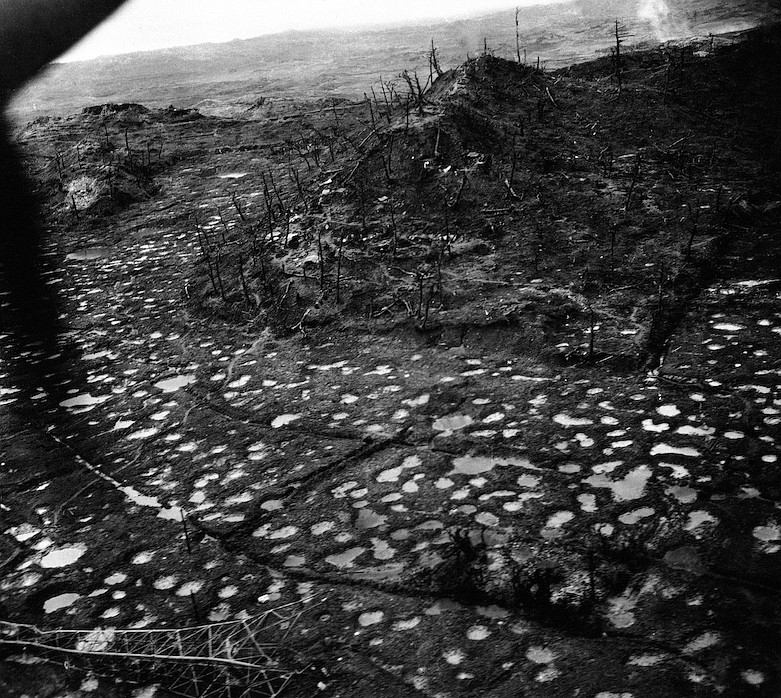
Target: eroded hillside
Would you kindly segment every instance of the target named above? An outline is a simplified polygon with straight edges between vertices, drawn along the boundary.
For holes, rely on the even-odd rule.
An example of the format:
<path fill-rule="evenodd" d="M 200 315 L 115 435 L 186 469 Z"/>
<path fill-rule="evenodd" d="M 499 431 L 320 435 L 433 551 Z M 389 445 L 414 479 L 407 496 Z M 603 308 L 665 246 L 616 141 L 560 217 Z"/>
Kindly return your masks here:
<path fill-rule="evenodd" d="M 20 139 L 52 225 L 50 282 L 62 296 L 72 383 L 54 400 L 23 377 L 27 351 L 3 375 L 2 572 L 0 603 L 9 622 L 85 630 L 72 666 L 30 664 L 8 645 L 0 684 L 12 695 L 123 695 L 134 686 L 111 683 L 118 676 L 195 694 L 215 669 L 171 679 L 165 658 L 139 668 L 105 652 L 162 649 L 126 631 L 225 622 L 240 634 L 243 620 L 283 607 L 280 631 L 269 630 L 287 695 L 571 696 L 776 695 L 778 690 L 779 475 L 779 147 L 778 31 L 769 28 L 743 37 L 624 55 L 620 84 L 609 58 L 551 74 L 484 54 L 451 71 L 384 82 L 362 102 L 330 101 L 284 107 L 257 103 L 231 118 L 118 104 L 29 125 Z M 274 694 L 281 682 L 255 685 L 260 695 Z M 99 653 L 101 680 L 86 674 Z"/>

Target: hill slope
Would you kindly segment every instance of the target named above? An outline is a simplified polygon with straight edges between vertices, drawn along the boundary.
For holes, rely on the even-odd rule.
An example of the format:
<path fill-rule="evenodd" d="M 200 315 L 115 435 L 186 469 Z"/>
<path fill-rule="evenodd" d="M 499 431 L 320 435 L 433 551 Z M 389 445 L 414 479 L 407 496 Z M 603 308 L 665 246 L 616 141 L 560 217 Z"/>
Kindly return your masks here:
<path fill-rule="evenodd" d="M 265 612 L 280 609 L 283 632 L 257 631 L 277 663 L 260 665 L 291 680 L 285 695 L 594 696 L 778 696 L 781 477 L 778 471 L 781 377 L 779 129 L 781 32 L 774 26 L 745 36 L 624 56 L 620 69 L 608 57 L 552 73 L 487 55 L 476 56 L 420 91 L 415 81 L 385 87 L 371 102 L 324 101 L 282 110 L 259 103 L 246 119 L 110 104 L 66 118 L 37 121 L 24 130 L 21 141 L 51 226 L 49 281 L 61 296 L 73 377 L 58 402 L 24 378 L 34 347 L 4 365 L 0 394 L 2 611 L 11 622 L 83 630 L 67 664 L 33 664 L 8 637 L 29 638 L 33 630 L 2 628 L 0 692 L 13 696 L 43 693 L 116 697 L 134 689 L 112 680 L 138 678 L 138 653 L 153 665 L 144 678 L 196 694 L 211 679 L 238 681 L 219 661 L 239 657 L 215 625 L 194 648 L 216 655 L 177 675 L 156 637 L 173 637 L 189 651 L 193 624 L 229 622 L 246 630 Z M 184 632 L 137 637 L 132 631 L 159 626 Z"/>

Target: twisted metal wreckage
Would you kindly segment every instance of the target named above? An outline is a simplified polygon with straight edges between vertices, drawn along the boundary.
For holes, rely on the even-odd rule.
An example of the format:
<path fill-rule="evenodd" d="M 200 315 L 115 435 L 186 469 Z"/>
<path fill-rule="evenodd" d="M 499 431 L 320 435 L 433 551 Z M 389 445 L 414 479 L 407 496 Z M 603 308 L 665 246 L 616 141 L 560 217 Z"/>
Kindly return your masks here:
<path fill-rule="evenodd" d="M 191 698 L 277 698 L 297 672 L 282 666 L 282 644 L 303 611 L 300 603 L 294 602 L 247 619 L 184 628 L 132 629 L 99 628 L 90 630 L 42 630 L 34 626 L 0 621 L 0 649 L 15 650 L 100 676 L 117 677 L 135 684 L 158 684 L 168 692 Z"/>

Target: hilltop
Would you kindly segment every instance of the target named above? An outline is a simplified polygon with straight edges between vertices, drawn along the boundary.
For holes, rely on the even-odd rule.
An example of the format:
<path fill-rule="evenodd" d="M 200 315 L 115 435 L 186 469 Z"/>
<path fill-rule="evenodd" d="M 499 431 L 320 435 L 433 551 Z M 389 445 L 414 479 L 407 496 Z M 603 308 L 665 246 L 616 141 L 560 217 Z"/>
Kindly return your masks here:
<path fill-rule="evenodd" d="M 189 108 L 104 103 L 68 117 L 37 119 L 19 137 L 50 226 L 50 282 L 62 296 L 73 379 L 59 403 L 24 380 L 28 351 L 3 377 L 0 552 L 5 574 L 0 593 L 4 619 L 48 628 L 117 629 L 81 637 L 81 648 L 115 648 L 130 629 L 241 621 L 287 604 L 279 635 L 269 630 L 289 695 L 592 696 L 776 695 L 781 537 L 778 472 L 781 191 L 778 184 L 781 29 L 771 25 L 748 33 L 609 56 L 554 71 L 484 52 L 449 70 L 431 53 L 428 67 L 376 86 L 367 98 L 241 103 L 224 116 Z M 75 672 L 30 663 L 6 646 L 0 685 L 11 696 L 33 693 L 36 680 L 53 696 L 121 695 L 131 688 L 85 674 L 85 655 L 71 657 Z M 139 667 L 125 662 L 100 671 L 130 679 Z M 164 661 L 141 679 L 165 682 Z M 155 650 L 148 636 L 134 649 Z"/>

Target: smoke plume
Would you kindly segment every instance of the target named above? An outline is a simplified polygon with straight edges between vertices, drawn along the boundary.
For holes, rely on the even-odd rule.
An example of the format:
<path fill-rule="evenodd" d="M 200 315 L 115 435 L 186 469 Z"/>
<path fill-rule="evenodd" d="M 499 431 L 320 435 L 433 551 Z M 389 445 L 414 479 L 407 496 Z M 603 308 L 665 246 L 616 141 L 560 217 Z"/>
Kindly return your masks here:
<path fill-rule="evenodd" d="M 656 38 L 660 41 L 665 41 L 675 38 L 680 38 L 689 34 L 690 30 L 687 22 L 676 15 L 665 0 L 642 0 L 638 10 L 638 20 L 650 24 Z"/>

